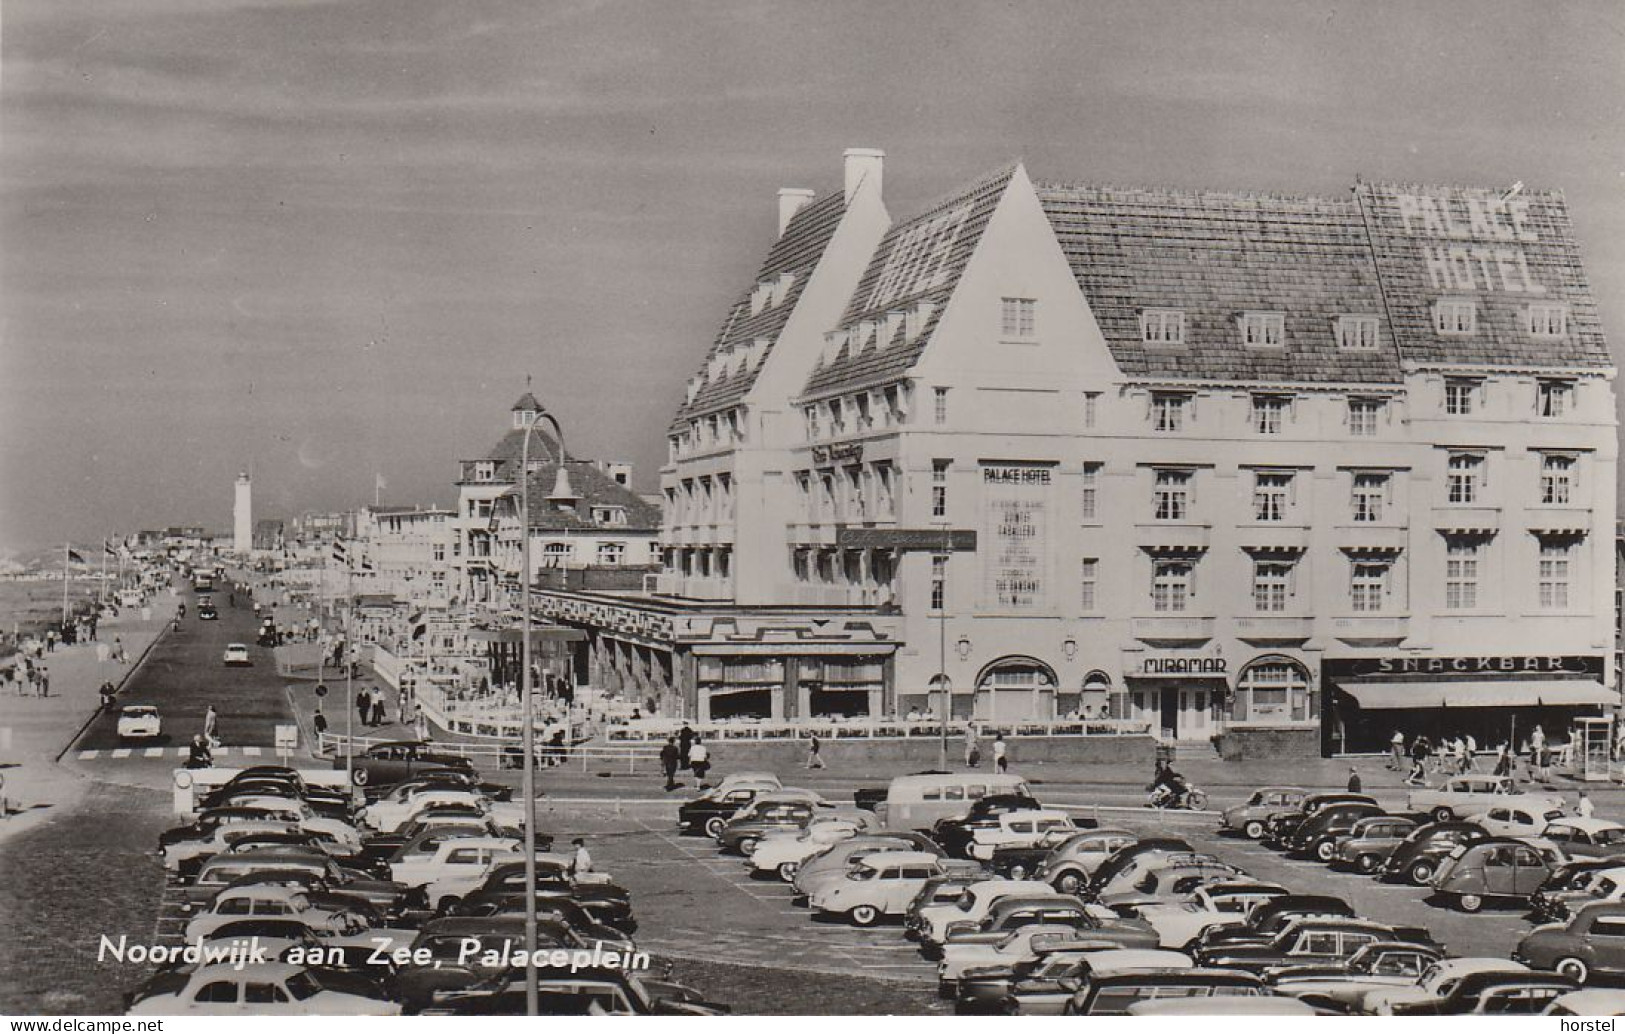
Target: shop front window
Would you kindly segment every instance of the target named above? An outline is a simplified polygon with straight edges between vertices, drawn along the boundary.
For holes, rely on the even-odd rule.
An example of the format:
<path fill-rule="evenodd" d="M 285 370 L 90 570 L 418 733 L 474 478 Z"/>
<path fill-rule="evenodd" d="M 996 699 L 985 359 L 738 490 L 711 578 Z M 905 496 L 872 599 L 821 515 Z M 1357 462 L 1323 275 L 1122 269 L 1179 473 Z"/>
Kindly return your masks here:
<path fill-rule="evenodd" d="M 1264 722 L 1305 722 L 1315 717 L 1315 707 L 1308 674 L 1301 664 L 1285 657 L 1255 662 L 1244 671 L 1239 679 L 1232 710 L 1233 720 Z"/>

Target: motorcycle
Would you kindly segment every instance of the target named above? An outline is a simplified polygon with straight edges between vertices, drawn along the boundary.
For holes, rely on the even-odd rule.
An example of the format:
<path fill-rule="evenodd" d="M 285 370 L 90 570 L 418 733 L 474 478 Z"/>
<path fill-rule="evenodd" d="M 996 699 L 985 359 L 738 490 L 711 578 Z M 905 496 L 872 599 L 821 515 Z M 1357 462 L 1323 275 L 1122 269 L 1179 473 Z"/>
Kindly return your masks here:
<path fill-rule="evenodd" d="M 1206 792 L 1181 779 L 1177 791 L 1162 783 L 1155 783 L 1148 787 L 1150 791 L 1148 807 L 1173 810 L 1205 810 L 1208 800 Z"/>

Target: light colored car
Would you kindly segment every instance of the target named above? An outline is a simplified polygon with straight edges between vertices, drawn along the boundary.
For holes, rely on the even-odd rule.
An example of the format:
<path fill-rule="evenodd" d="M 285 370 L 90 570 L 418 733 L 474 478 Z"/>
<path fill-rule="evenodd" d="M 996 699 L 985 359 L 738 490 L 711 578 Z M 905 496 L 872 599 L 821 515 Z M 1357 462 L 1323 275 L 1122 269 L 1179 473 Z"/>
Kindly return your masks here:
<path fill-rule="evenodd" d="M 1063 811 L 1048 809 L 1032 809 L 999 814 L 997 827 L 976 828 L 966 852 L 970 857 L 989 861 L 997 849 L 1031 847 L 1048 837 L 1064 837 L 1076 832 L 1077 828 L 1070 815 Z"/>
<path fill-rule="evenodd" d="M 1594 817 L 1589 818 L 1565 816 L 1549 822 L 1541 834 L 1543 838 L 1555 843 L 1568 855 L 1575 858 L 1606 858 L 1625 855 L 1625 824 Z"/>
<path fill-rule="evenodd" d="M 426 810 L 447 806 L 458 806 L 474 808 L 503 827 L 518 827 L 523 823 L 524 811 L 522 805 L 515 802 L 495 802 L 479 791 L 436 787 L 414 787 L 400 799 L 390 796 L 370 804 L 357 813 L 358 820 L 371 828 L 387 833 L 396 831 Z"/>
<path fill-rule="evenodd" d="M 487 858 L 482 868 L 478 863 L 463 866 L 459 871 L 444 873 L 423 888 L 432 907 L 442 911 L 447 907 L 481 888 L 494 868 L 523 861 L 523 852 L 516 847 L 509 850 L 487 850 L 479 852 Z M 563 853 L 538 851 L 535 855 L 539 871 L 571 875 L 573 855 Z M 613 876 L 604 872 L 590 872 L 572 876 L 573 881 L 579 885 L 598 884 L 613 884 Z"/>
<path fill-rule="evenodd" d="M 151 739 L 159 737 L 162 731 L 161 714 L 156 706 L 135 704 L 122 707 L 117 720 L 117 734 L 120 739 Z"/>
<path fill-rule="evenodd" d="M 858 823 L 843 817 L 818 817 L 804 830 L 769 834 L 759 841 L 744 865 L 755 874 L 776 874 L 782 881 L 791 882 L 802 862 L 831 845 L 853 837 L 864 830 Z"/>
<path fill-rule="evenodd" d="M 408 886 L 425 886 L 448 876 L 464 875 L 476 871 L 482 873 L 489 869 L 494 859 L 510 860 L 508 856 L 520 850 L 521 844 L 517 839 L 502 837 L 471 836 L 446 839 L 438 844 L 432 852 L 410 855 L 391 864 L 391 878 Z"/>
<path fill-rule="evenodd" d="M 926 945 L 940 945 L 946 938 L 948 924 L 961 921 L 979 922 L 999 899 L 1015 895 L 1032 896 L 1047 893 L 1059 893 L 1049 884 L 1038 879 L 1028 880 L 989 879 L 966 886 L 953 904 L 928 906 L 920 910 L 918 925 L 920 942 Z"/>
<path fill-rule="evenodd" d="M 211 856 L 224 851 L 234 842 L 248 836 L 293 832 L 298 829 L 298 825 L 277 821 L 248 821 L 217 826 L 206 837 L 173 841 L 162 847 L 166 870 L 178 871 L 186 862 Z"/>
<path fill-rule="evenodd" d="M 871 926 L 888 916 L 901 916 L 915 896 L 930 878 L 943 874 L 937 856 L 925 852 L 898 851 L 872 854 L 851 868 L 845 878 L 812 895 L 809 904 L 819 914 L 843 916 L 857 926 Z"/>
<path fill-rule="evenodd" d="M 240 643 L 230 643 L 225 649 L 223 656 L 223 663 L 228 666 L 247 666 L 251 664 L 250 654 L 247 646 Z"/>
<path fill-rule="evenodd" d="M 1041 953 L 1069 945 L 1087 943 L 1089 938 L 1072 927 L 1058 924 L 1036 923 L 1010 931 L 993 939 L 947 944 L 938 965 L 938 992 L 948 996 L 957 990 L 959 982 L 973 971 L 991 967 L 1010 966 L 1036 959 Z"/>
<path fill-rule="evenodd" d="M 1465 976 L 1476 973 L 1526 971 L 1528 967 L 1504 958 L 1475 957 L 1467 958 L 1442 959 L 1429 966 L 1415 982 L 1404 986 L 1375 988 L 1362 994 L 1358 1001 L 1357 1012 L 1367 1015 L 1391 1015 L 1395 1006 L 1445 998 Z"/>
<path fill-rule="evenodd" d="M 359 914 L 347 911 L 316 908 L 301 887 L 275 884 L 250 884 L 223 889 L 206 909 L 194 916 L 186 926 L 185 939 L 190 942 L 210 937 L 219 926 L 249 918 L 289 918 L 298 920 L 319 934 L 355 934 L 366 928 Z"/>
<path fill-rule="evenodd" d="M 1260 840 L 1264 835 L 1268 819 L 1274 814 L 1298 810 L 1309 793 L 1305 789 L 1286 787 L 1265 787 L 1256 791 L 1243 803 L 1224 810 L 1221 814 L 1220 825 L 1221 832 L 1238 831 L 1249 839 Z"/>
<path fill-rule="evenodd" d="M 1584 988 L 1558 997 L 1548 1004 L 1543 1014 L 1561 1016 L 1596 1017 L 1625 1015 L 1625 989 Z"/>
<path fill-rule="evenodd" d="M 892 851 L 921 850 L 941 857 L 940 849 L 933 850 L 934 844 L 922 834 L 888 832 L 880 834 L 864 834 L 839 841 L 808 858 L 799 868 L 791 882 L 797 894 L 810 898 L 828 885 L 840 882 L 855 863 L 870 855 Z"/>
<path fill-rule="evenodd" d="M 1460 816 L 1475 814 L 1503 804 L 1560 811 L 1564 805 L 1563 797 L 1544 794 L 1525 794 L 1510 777 L 1487 775 L 1467 775 L 1449 778 L 1437 788 L 1418 788 L 1407 795 L 1406 812 L 1427 812 L 1437 822 L 1449 821 Z"/>
<path fill-rule="evenodd" d="M 1122 848 L 1138 842 L 1138 835 L 1119 829 L 1095 829 L 1074 834 L 1053 848 L 1033 874 L 1033 878 L 1047 881 L 1064 893 L 1076 893 L 1086 885 L 1091 874 L 1107 858 Z"/>
<path fill-rule="evenodd" d="M 1133 1017 L 1211 1017 L 1256 1015 L 1261 1016 L 1313 1016 L 1318 1014 L 1315 1008 L 1297 999 L 1253 994 L 1173 998 L 1154 998 L 1136 1002 L 1125 1008 L 1126 1015 Z"/>
<path fill-rule="evenodd" d="M 1135 914 L 1149 923 L 1159 936 L 1161 947 L 1181 949 L 1210 927 L 1242 925 L 1255 907 L 1264 902 L 1287 894 L 1286 889 L 1276 884 L 1249 882 L 1226 881 L 1200 886 L 1183 902 L 1147 904 L 1135 908 Z"/>
<path fill-rule="evenodd" d="M 1151 871 L 1179 865 L 1200 868 L 1218 878 L 1228 875 L 1246 877 L 1247 873 L 1237 867 L 1221 861 L 1214 855 L 1201 852 L 1153 850 L 1138 855 L 1096 890 L 1096 900 L 1105 900 L 1112 896 L 1134 891 L 1138 883 Z"/>
<path fill-rule="evenodd" d="M 126 1012 L 130 1015 L 253 1015 L 392 1016 L 401 1012 L 398 1003 L 330 988 L 324 984 L 322 972 L 294 964 L 275 962 L 250 964 L 239 969 L 233 963 L 225 962 L 201 967 L 189 974 L 177 974 L 173 991 L 166 981 L 158 991 L 133 1002 Z"/>
<path fill-rule="evenodd" d="M 279 822 L 295 826 L 304 831 L 320 833 L 332 837 L 341 850 L 347 853 L 361 850 L 361 835 L 353 825 L 343 820 L 321 816 L 302 800 L 281 797 L 256 795 L 232 799 L 230 807 L 234 812 L 258 814 L 262 821 Z"/>
<path fill-rule="evenodd" d="M 1521 837 L 1540 836 L 1547 825 L 1554 821 L 1565 818 L 1566 814 L 1562 808 L 1548 808 L 1537 802 L 1508 802 L 1497 804 L 1487 809 L 1468 816 L 1467 821 L 1475 822 L 1493 836 Z"/>

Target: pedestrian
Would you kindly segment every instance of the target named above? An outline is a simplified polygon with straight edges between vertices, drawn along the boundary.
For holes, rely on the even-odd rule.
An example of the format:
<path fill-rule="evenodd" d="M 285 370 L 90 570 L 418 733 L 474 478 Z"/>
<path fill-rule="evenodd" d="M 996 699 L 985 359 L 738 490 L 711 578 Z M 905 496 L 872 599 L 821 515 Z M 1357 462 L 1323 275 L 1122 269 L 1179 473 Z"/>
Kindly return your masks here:
<path fill-rule="evenodd" d="M 995 737 L 992 747 L 993 758 L 996 772 L 1001 774 L 1008 772 L 1008 748 L 1001 731 Z"/>
<path fill-rule="evenodd" d="M 1504 743 L 1498 749 L 1496 761 L 1493 772 L 1495 776 L 1501 777 L 1510 776 L 1512 765 L 1512 756 L 1509 746 Z"/>
<path fill-rule="evenodd" d="M 382 689 L 375 687 L 371 695 L 371 724 L 375 727 L 383 725 L 386 719 L 386 709 L 385 696 Z"/>
<path fill-rule="evenodd" d="M 696 737 L 695 731 L 684 721 L 678 735 L 678 746 L 683 767 L 689 767 L 690 750 Z"/>
<path fill-rule="evenodd" d="M 124 645 L 120 636 L 115 636 L 113 647 L 113 658 L 116 663 L 121 665 L 127 663 L 127 657 Z"/>
<path fill-rule="evenodd" d="M 368 693 L 368 689 L 364 688 L 361 692 L 356 695 L 355 704 L 358 714 L 358 720 L 365 727 L 368 723 L 368 719 L 370 711 L 370 703 Z"/>
<path fill-rule="evenodd" d="M 665 779 L 665 790 L 669 792 L 677 787 L 676 774 L 679 765 L 680 757 L 678 745 L 675 737 L 668 735 L 665 742 L 660 751 L 660 760 Z"/>
<path fill-rule="evenodd" d="M 805 768 L 809 770 L 822 770 L 827 767 L 821 756 L 821 746 L 819 737 L 815 734 L 810 736 Z"/>
<path fill-rule="evenodd" d="M 967 725 L 965 736 L 965 762 L 968 767 L 974 768 L 978 767 L 981 756 L 977 731 L 973 722 Z"/>
<path fill-rule="evenodd" d="M 1549 783 L 1552 750 L 1550 744 L 1543 741 L 1536 756 L 1536 761 L 1538 777 L 1542 783 Z"/>
<path fill-rule="evenodd" d="M 1576 808 L 1576 814 L 1580 817 L 1585 818 L 1589 818 L 1593 816 L 1595 809 L 1593 803 L 1585 791 L 1580 791 L 1578 797 L 1578 802 Z"/>
<path fill-rule="evenodd" d="M 38 695 L 42 698 L 49 698 L 49 669 L 43 665 L 39 668 L 37 677 Z"/>
<path fill-rule="evenodd" d="M 1405 739 L 1403 732 L 1397 729 L 1393 733 L 1390 741 L 1391 757 L 1386 767 L 1393 770 L 1403 770 Z"/>
<path fill-rule="evenodd" d="M 420 702 L 414 705 L 414 724 L 418 740 L 429 740 L 429 725 L 425 710 Z"/>
<path fill-rule="evenodd" d="M 46 653 L 54 653 L 55 648 L 58 636 L 56 629 L 53 627 L 47 629 L 46 636 Z"/>
<path fill-rule="evenodd" d="M 219 714 L 211 703 L 207 708 L 204 718 L 203 735 L 211 749 L 218 747 L 220 743 L 219 734 Z"/>
<path fill-rule="evenodd" d="M 572 875 L 577 877 L 593 872 L 591 856 L 585 845 L 584 838 L 578 837 L 572 840 L 572 844 L 575 848 L 571 869 Z"/>
<path fill-rule="evenodd" d="M 1476 739 L 1469 733 L 1465 738 L 1467 761 L 1464 772 L 1476 771 L 1476 757 L 1478 746 Z"/>
<path fill-rule="evenodd" d="M 1363 789 L 1363 784 L 1360 776 L 1355 766 L 1351 765 L 1349 769 L 1349 777 L 1347 783 L 1347 792 L 1357 794 L 1362 793 Z"/>
<path fill-rule="evenodd" d="M 189 755 L 185 767 L 189 769 L 207 768 L 212 766 L 212 753 L 208 743 L 202 735 L 198 734 L 194 736 L 189 747 Z"/>
<path fill-rule="evenodd" d="M 313 717 L 313 725 L 318 738 L 327 731 L 328 725 L 327 719 L 323 711 L 321 703 L 318 700 Z"/>
<path fill-rule="evenodd" d="M 694 773 L 702 790 L 708 788 L 706 776 L 710 768 L 710 762 L 709 751 L 699 734 L 695 732 L 687 757 L 689 767 Z"/>

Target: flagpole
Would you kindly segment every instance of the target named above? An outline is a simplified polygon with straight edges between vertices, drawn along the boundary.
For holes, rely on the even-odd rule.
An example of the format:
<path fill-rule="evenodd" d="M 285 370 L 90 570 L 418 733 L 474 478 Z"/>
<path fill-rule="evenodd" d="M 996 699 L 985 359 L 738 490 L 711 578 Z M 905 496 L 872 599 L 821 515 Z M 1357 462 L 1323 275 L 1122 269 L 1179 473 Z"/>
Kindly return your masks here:
<path fill-rule="evenodd" d="M 69 615 L 69 598 L 68 575 L 69 558 L 71 551 L 71 543 L 65 543 L 64 548 L 62 623 L 65 630 Z"/>
<path fill-rule="evenodd" d="M 107 567 L 106 560 L 108 549 L 108 541 L 104 536 L 101 563 L 101 576 L 100 583 L 98 587 L 98 605 L 105 603 L 105 592 Z"/>

